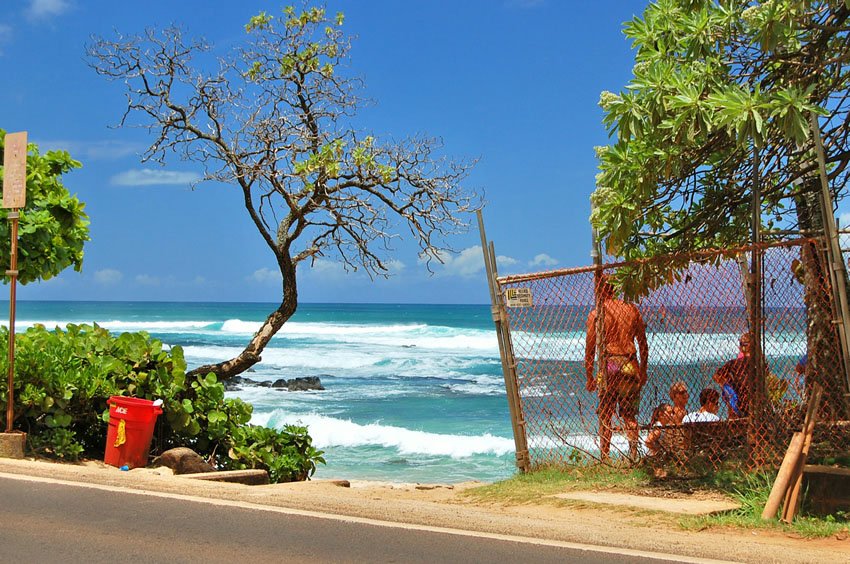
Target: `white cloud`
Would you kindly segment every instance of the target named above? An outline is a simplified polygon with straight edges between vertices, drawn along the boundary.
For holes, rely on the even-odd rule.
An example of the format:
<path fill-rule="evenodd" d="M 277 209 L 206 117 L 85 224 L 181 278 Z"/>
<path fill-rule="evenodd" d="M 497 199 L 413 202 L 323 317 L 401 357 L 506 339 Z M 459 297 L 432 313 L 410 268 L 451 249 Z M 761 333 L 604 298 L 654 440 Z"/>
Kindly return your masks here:
<path fill-rule="evenodd" d="M 438 262 L 432 262 L 432 267 L 434 271 L 441 275 L 469 278 L 479 275 L 484 271 L 484 262 L 481 245 L 477 245 L 464 249 L 456 254 L 441 253 L 439 256 L 443 263 L 441 266 Z M 512 257 L 501 255 L 497 255 L 496 260 L 498 267 L 505 268 L 513 266 L 520 262 Z M 420 263 L 424 262 L 424 259 L 420 258 Z"/>
<path fill-rule="evenodd" d="M 338 281 L 343 279 L 348 275 L 342 263 L 328 260 L 318 259 L 312 263 L 310 271 L 312 275 L 320 277 L 324 281 Z"/>
<path fill-rule="evenodd" d="M 35 19 L 45 18 L 60 15 L 70 9 L 71 5 L 68 0 L 30 0 L 27 14 L 30 18 Z"/>
<path fill-rule="evenodd" d="M 146 286 L 160 286 L 160 280 L 158 277 L 152 276 L 146 274 L 136 275 L 135 279 L 136 283 Z"/>
<path fill-rule="evenodd" d="M 501 255 L 497 255 L 496 259 L 497 267 L 505 268 L 513 266 L 519 263 L 518 260 L 511 257 Z"/>
<path fill-rule="evenodd" d="M 183 172 L 145 169 L 134 169 L 117 174 L 110 179 L 111 184 L 122 186 L 176 185 L 185 185 L 194 183 L 202 178 L 199 174 L 192 172 Z"/>
<path fill-rule="evenodd" d="M 102 269 L 94 273 L 93 277 L 96 283 L 104 285 L 111 285 L 116 284 L 122 280 L 123 274 L 119 271 L 112 269 Z"/>
<path fill-rule="evenodd" d="M 114 160 L 128 156 L 141 154 L 146 148 L 144 144 L 121 141 L 112 141 L 108 140 L 94 141 L 61 140 L 39 140 L 35 141 L 41 151 L 54 150 L 66 150 L 76 159 L 85 160 Z"/>
<path fill-rule="evenodd" d="M 263 267 L 257 270 L 247 277 L 246 280 L 256 283 L 261 284 L 278 283 L 282 279 L 279 271 Z"/>
<path fill-rule="evenodd" d="M 208 281 L 205 277 L 199 275 L 194 278 L 193 282 L 195 285 L 202 286 L 206 285 Z"/>
<path fill-rule="evenodd" d="M 384 261 L 384 265 L 388 270 L 388 274 L 393 275 L 399 274 L 404 271 L 406 267 L 405 263 L 399 260 L 390 260 L 388 261 Z"/>
<path fill-rule="evenodd" d="M 530 266 L 553 266 L 558 264 L 558 260 L 544 253 L 540 253 L 533 258 L 529 263 Z"/>
<path fill-rule="evenodd" d="M 839 228 L 844 229 L 850 228 L 850 212 L 845 212 L 840 214 L 838 218 Z"/>

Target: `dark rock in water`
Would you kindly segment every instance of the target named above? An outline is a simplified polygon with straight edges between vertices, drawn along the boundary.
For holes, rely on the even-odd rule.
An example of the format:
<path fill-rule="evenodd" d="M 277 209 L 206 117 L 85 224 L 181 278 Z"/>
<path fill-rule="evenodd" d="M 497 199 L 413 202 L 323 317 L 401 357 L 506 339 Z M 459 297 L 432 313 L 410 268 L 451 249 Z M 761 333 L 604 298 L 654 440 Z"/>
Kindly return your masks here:
<path fill-rule="evenodd" d="M 245 384 L 249 384 L 251 382 L 239 376 L 234 377 L 222 381 L 224 387 L 226 391 L 232 391 L 241 389 Z"/>
<path fill-rule="evenodd" d="M 215 468 L 207 462 L 199 455 L 189 448 L 181 447 L 177 447 L 166 451 L 154 460 L 154 464 L 158 466 L 165 466 L 171 468 L 175 474 L 188 474 L 210 472 L 215 471 Z"/>
<path fill-rule="evenodd" d="M 245 386 L 253 386 L 273 388 L 278 390 L 299 391 L 325 390 L 318 376 L 300 377 L 288 380 L 284 379 L 278 379 L 274 381 L 258 381 L 238 376 L 222 381 L 226 391 L 242 390 Z"/>
<path fill-rule="evenodd" d="M 309 377 L 298 377 L 288 381 L 288 391 L 294 391 L 325 390 L 324 389 L 319 378 L 315 376 L 311 376 Z"/>

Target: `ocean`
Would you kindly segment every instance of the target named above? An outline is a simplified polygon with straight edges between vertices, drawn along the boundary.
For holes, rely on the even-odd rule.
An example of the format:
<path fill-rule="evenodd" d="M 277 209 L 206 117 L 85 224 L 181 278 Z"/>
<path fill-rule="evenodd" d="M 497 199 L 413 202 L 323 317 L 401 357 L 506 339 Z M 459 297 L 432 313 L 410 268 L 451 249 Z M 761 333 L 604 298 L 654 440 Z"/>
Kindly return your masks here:
<path fill-rule="evenodd" d="M 325 391 L 293 392 L 250 386 L 228 393 L 254 405 L 252 423 L 279 428 L 286 424 L 306 424 L 316 446 L 325 451 L 326 465 L 320 465 L 315 477 L 430 483 L 452 483 L 469 480 L 496 481 L 515 474 L 514 448 L 495 331 L 488 305 L 303 304 L 265 350 L 260 364 L 241 376 L 258 381 L 318 375 Z M 235 357 L 275 305 L 258 303 L 55 302 L 19 301 L 15 325 L 18 332 L 38 322 L 50 328 L 71 323 L 96 323 L 115 333 L 144 330 L 168 345 L 182 345 L 189 367 Z"/>

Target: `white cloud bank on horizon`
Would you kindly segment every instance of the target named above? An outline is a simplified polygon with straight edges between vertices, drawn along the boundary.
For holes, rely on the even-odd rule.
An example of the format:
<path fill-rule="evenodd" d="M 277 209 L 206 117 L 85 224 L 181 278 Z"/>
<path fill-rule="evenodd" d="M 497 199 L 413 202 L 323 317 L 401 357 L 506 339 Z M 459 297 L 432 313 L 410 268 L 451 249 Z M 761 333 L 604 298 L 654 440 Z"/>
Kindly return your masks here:
<path fill-rule="evenodd" d="M 191 184 L 200 180 L 202 176 L 193 172 L 183 172 L 145 169 L 135 169 L 123 172 L 111 177 L 110 182 L 113 185 L 124 186 L 143 186 L 166 185 L 184 185 Z"/>
<path fill-rule="evenodd" d="M 476 245 L 465 249 L 455 255 L 447 254 L 439 255 L 443 262 L 442 266 L 437 262 L 432 263 L 432 267 L 437 274 L 449 276 L 456 276 L 464 278 L 471 278 L 483 272 L 485 267 L 481 245 Z M 518 260 L 508 256 L 501 255 L 497 255 L 496 260 L 498 268 L 509 268 L 518 264 Z"/>
<path fill-rule="evenodd" d="M 540 253 L 533 258 L 528 264 L 531 266 L 553 266 L 558 264 L 559 260 L 552 257 L 544 253 Z"/>
<path fill-rule="evenodd" d="M 135 277 L 135 283 L 145 286 L 160 286 L 160 279 L 157 277 L 145 274 L 140 274 Z"/>
<path fill-rule="evenodd" d="M 281 281 L 281 276 L 279 271 L 278 271 L 263 267 L 255 271 L 245 278 L 247 281 L 261 284 L 277 283 Z"/>
<path fill-rule="evenodd" d="M 103 269 L 95 272 L 93 275 L 94 281 L 99 284 L 106 285 L 111 285 L 116 284 L 123 279 L 123 275 L 120 271 L 112 269 Z"/>
<path fill-rule="evenodd" d="M 70 9 L 72 4 L 67 0 L 30 0 L 27 12 L 27 16 L 32 19 L 41 19 L 60 15 Z"/>

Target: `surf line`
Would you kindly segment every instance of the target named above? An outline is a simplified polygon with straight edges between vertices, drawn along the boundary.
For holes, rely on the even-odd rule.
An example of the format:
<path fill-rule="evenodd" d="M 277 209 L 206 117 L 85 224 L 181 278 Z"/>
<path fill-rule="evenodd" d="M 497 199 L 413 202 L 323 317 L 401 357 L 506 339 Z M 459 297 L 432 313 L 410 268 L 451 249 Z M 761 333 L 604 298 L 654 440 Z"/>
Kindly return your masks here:
<path fill-rule="evenodd" d="M 494 540 L 570 549 L 603 554 L 621 555 L 675 562 L 694 564 L 730 564 L 730 561 L 691 557 L 665 553 L 536 538 L 407 523 L 401 523 L 354 516 L 342 515 L 252 503 L 148 490 L 140 490 L 124 487 L 70 481 L 51 478 L 13 474 L 0 472 L 0 479 L 4 479 L 60 485 L 134 495 L 179 500 L 216 506 L 245 509 L 349 523 L 467 537 L 485 538 Z"/>

